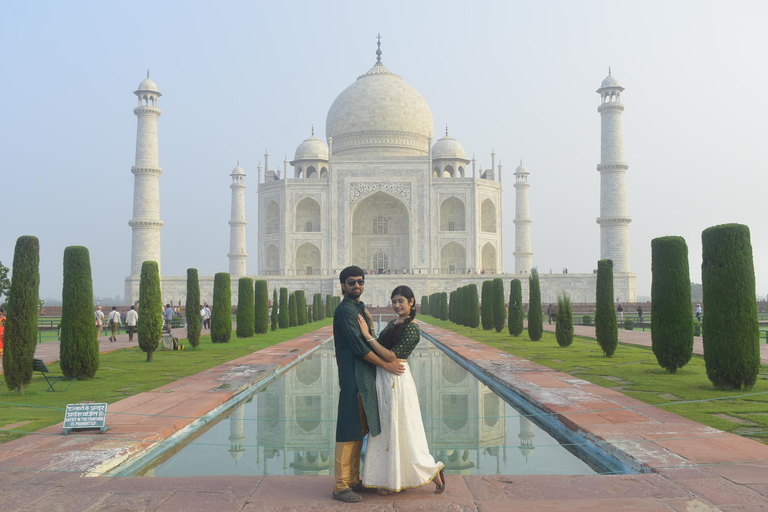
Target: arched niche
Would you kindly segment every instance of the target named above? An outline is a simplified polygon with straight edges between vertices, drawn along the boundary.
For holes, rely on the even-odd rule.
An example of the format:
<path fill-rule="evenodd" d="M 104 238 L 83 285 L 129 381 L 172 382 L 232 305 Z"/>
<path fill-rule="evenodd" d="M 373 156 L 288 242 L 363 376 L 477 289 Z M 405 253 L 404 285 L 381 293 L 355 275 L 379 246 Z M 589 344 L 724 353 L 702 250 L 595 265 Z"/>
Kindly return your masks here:
<path fill-rule="evenodd" d="M 280 264 L 280 256 L 278 248 L 273 244 L 267 246 L 265 258 L 265 271 L 267 275 L 275 275 L 279 274 Z"/>
<path fill-rule="evenodd" d="M 308 165 L 306 172 L 307 178 L 317 178 L 317 171 L 315 167 L 310 165 L 309 167 Z"/>
<path fill-rule="evenodd" d="M 388 269 L 396 269 L 411 268 L 410 261 L 410 216 L 406 205 L 399 199 L 382 191 L 378 191 L 358 201 L 352 213 L 351 255 L 351 262 L 365 268 L 372 263 L 374 253 L 381 251 L 387 255 Z"/>
<path fill-rule="evenodd" d="M 321 232 L 321 223 L 320 206 L 318 202 L 314 199 L 307 197 L 299 201 L 296 206 L 295 215 L 295 232 Z"/>
<path fill-rule="evenodd" d="M 280 229 L 280 212 L 278 204 L 274 201 L 269 201 L 265 210 L 265 234 L 269 235 L 279 233 Z"/>
<path fill-rule="evenodd" d="M 440 204 L 440 231 L 466 231 L 465 220 L 466 215 L 464 202 L 455 197 L 449 197 Z"/>
<path fill-rule="evenodd" d="M 495 247 L 489 242 L 484 245 L 482 249 L 482 269 L 487 273 L 497 273 L 497 252 Z"/>
<path fill-rule="evenodd" d="M 312 275 L 320 272 L 321 265 L 321 260 L 320 251 L 317 246 L 308 242 L 299 246 L 296 252 L 296 266 L 295 266 L 297 275 Z"/>
<path fill-rule="evenodd" d="M 453 241 L 448 243 L 441 249 L 440 258 L 441 273 L 462 274 L 466 272 L 466 249 L 458 243 Z"/>
<path fill-rule="evenodd" d="M 495 233 L 497 232 L 496 223 L 496 207 L 490 199 L 485 199 L 481 205 L 481 231 L 486 232 Z"/>

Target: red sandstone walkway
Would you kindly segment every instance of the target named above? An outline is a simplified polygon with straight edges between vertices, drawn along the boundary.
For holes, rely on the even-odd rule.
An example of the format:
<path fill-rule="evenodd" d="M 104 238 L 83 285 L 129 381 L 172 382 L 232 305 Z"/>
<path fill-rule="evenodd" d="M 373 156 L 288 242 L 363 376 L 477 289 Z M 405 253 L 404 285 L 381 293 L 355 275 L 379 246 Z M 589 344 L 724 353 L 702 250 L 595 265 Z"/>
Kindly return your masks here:
<path fill-rule="evenodd" d="M 636 330 L 630 331 L 623 329 L 619 329 L 619 342 L 624 343 L 651 347 L 651 335 L 650 331 L 642 331 Z M 580 336 L 595 338 L 595 326 L 574 325 L 574 334 Z M 694 337 L 693 353 L 700 355 L 704 354 L 702 337 Z M 760 346 L 761 364 L 768 365 L 768 344 L 761 343 Z M 543 323 L 544 330 L 555 332 L 555 324 Z"/>
<path fill-rule="evenodd" d="M 429 511 L 433 510 L 490 512 L 514 510 L 527 511 L 590 511 L 765 512 L 768 508 L 768 446 L 712 429 L 642 403 L 618 393 L 497 350 L 436 327 L 422 324 L 425 333 L 433 336 L 502 385 L 528 395 L 530 401 L 559 416 L 565 425 L 593 439 L 607 442 L 618 456 L 653 471 L 645 474 L 569 476 L 447 476 L 447 491 L 438 497 L 427 487 L 388 497 L 365 495 L 363 503 L 345 505 L 330 499 L 333 476 L 173 477 L 83 477 L 88 471 L 104 471 L 116 461 L 169 436 L 192 421 L 178 416 L 195 416 L 210 411 L 253 382 L 311 350 L 331 336 L 329 327 L 254 353 L 193 376 L 110 405 L 108 422 L 113 428 L 104 435 L 58 435 L 61 427 L 52 427 L 26 437 L 0 445 L 0 511 L 143 511 L 176 512 L 213 511 Z"/>

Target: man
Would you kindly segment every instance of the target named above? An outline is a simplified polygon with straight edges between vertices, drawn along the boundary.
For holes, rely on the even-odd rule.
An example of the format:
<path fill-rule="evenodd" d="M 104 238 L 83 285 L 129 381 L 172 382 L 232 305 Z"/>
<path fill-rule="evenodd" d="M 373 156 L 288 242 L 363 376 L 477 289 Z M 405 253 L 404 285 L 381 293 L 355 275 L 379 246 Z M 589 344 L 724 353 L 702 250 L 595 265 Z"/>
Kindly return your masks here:
<path fill-rule="evenodd" d="M 205 319 L 204 322 L 205 328 L 210 330 L 211 322 L 211 311 L 207 304 L 205 304 L 204 311 L 204 315 Z"/>
<path fill-rule="evenodd" d="M 333 499 L 345 502 L 360 502 L 363 498 L 356 492 L 375 492 L 362 486 L 360 475 L 360 457 L 364 436 L 367 432 L 374 437 L 380 433 L 376 384 L 376 366 L 398 375 L 404 373 L 404 366 L 396 360 L 389 363 L 379 358 L 365 341 L 357 320 L 359 314 L 363 314 L 372 328 L 372 319 L 363 302 L 359 300 L 364 288 L 364 271 L 355 265 L 344 269 L 340 274 L 341 289 L 344 297 L 334 313 L 333 329 L 340 390 L 337 423 L 335 453 L 335 475 L 336 483 L 332 495 Z"/>
<path fill-rule="evenodd" d="M 619 303 L 617 310 L 618 315 L 618 319 L 619 321 L 623 321 L 623 307 Z"/>
<path fill-rule="evenodd" d="M 96 307 L 95 315 L 97 330 L 97 340 L 99 338 L 104 325 L 105 318 L 100 305 Z"/>
<path fill-rule="evenodd" d="M 547 307 L 548 323 L 551 324 L 552 322 L 552 304 L 549 304 L 548 309 Z"/>
<path fill-rule="evenodd" d="M 697 321 L 700 322 L 701 322 L 702 309 L 701 304 L 697 304 L 696 315 Z"/>
<path fill-rule="evenodd" d="M 638 306 L 637 311 L 639 320 L 637 321 L 640 323 L 642 323 L 643 319 L 643 310 L 641 306 Z"/>
<path fill-rule="evenodd" d="M 110 342 L 117 342 L 116 337 L 120 323 L 120 314 L 117 310 L 116 306 L 113 306 L 111 312 L 109 313 L 108 320 L 111 331 Z"/>
<path fill-rule="evenodd" d="M 201 304 L 200 311 L 200 316 L 201 326 L 201 330 L 204 329 L 205 325 L 205 307 L 202 305 Z"/>
<path fill-rule="evenodd" d="M 166 308 L 164 312 L 165 323 L 166 327 L 169 331 L 171 330 L 172 320 L 174 313 L 173 308 L 171 308 L 170 304 L 166 304 Z"/>
<path fill-rule="evenodd" d="M 129 342 L 133 342 L 133 334 L 134 334 L 138 319 L 138 315 L 135 310 L 135 306 L 131 305 L 130 309 L 126 315 L 126 319 L 125 321 L 129 337 Z"/>

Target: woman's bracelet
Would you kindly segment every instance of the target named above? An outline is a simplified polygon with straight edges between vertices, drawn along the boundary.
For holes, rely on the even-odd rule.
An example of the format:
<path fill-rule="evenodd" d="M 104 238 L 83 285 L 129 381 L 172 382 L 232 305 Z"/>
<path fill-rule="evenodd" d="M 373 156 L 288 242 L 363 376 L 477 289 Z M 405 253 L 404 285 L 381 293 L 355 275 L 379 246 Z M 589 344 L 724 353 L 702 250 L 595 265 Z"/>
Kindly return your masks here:
<path fill-rule="evenodd" d="M 367 339 L 365 340 L 369 343 L 377 340 L 375 339 L 377 338 L 369 338 L 371 339 Z"/>

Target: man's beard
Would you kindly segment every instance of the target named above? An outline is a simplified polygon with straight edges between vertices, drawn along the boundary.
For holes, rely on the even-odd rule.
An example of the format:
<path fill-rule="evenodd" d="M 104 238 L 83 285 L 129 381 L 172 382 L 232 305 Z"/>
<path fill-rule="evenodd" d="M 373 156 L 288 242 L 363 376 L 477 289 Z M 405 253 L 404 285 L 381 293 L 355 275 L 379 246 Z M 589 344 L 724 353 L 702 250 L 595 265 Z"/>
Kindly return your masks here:
<path fill-rule="evenodd" d="M 359 298 L 362 294 L 362 290 L 360 289 L 355 290 L 349 289 L 345 292 L 346 296 L 352 299 L 359 299 Z"/>

